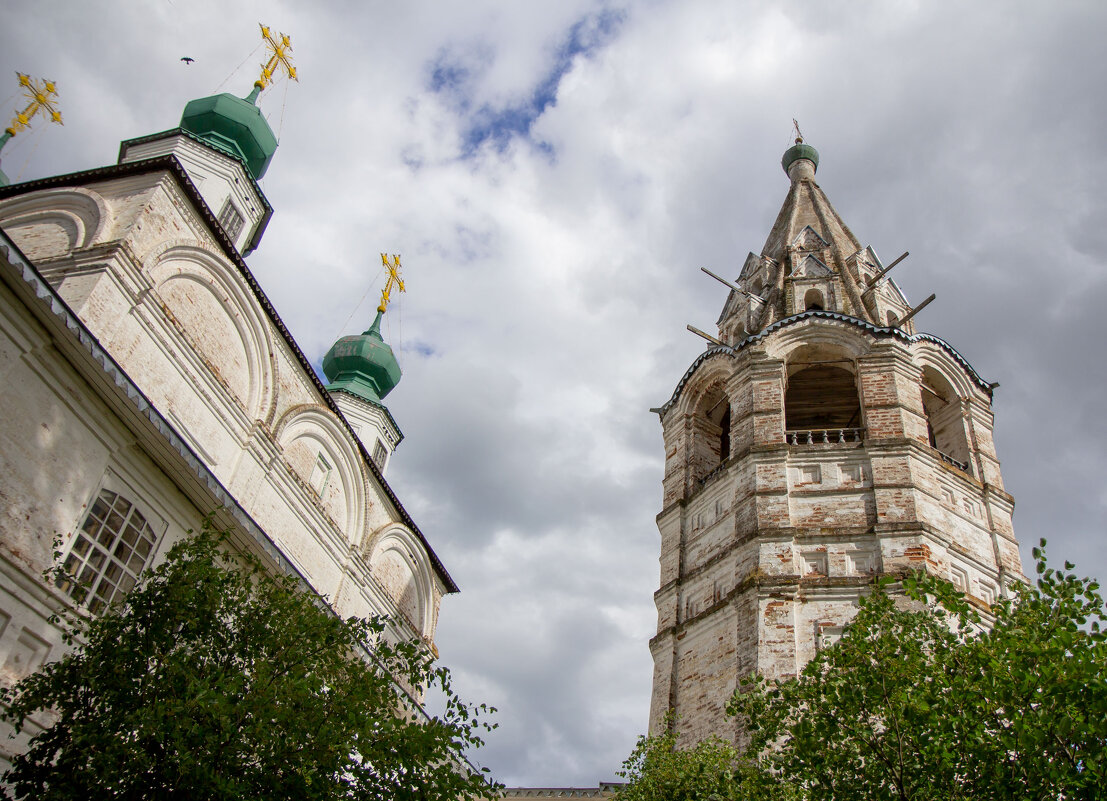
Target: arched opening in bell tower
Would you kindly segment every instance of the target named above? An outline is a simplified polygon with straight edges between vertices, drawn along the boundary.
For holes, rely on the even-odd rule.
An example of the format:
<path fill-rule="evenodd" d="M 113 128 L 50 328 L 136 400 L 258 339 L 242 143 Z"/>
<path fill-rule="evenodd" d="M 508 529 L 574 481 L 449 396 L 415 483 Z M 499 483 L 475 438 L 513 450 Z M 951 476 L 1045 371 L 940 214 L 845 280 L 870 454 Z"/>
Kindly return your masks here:
<path fill-rule="evenodd" d="M 693 450 L 692 459 L 692 476 L 694 480 L 701 480 L 710 474 L 731 456 L 731 411 L 730 400 L 720 385 L 707 392 L 699 402 L 694 418 Z"/>
<path fill-rule="evenodd" d="M 805 293 L 804 300 L 804 311 L 819 310 L 825 310 L 825 302 L 822 291 L 812 288 Z"/>
<path fill-rule="evenodd" d="M 961 400 L 949 381 L 940 372 L 928 366 L 922 369 L 922 402 L 925 414 L 929 444 L 957 466 L 965 471 L 969 471 L 969 452 Z"/>
<path fill-rule="evenodd" d="M 788 360 L 788 377 L 785 395 L 785 427 L 788 432 L 835 431 L 857 432 L 862 427 L 861 410 L 853 361 L 842 354 L 823 348 L 802 348 L 792 353 Z M 857 439 L 860 435 L 847 437 L 848 442 Z"/>

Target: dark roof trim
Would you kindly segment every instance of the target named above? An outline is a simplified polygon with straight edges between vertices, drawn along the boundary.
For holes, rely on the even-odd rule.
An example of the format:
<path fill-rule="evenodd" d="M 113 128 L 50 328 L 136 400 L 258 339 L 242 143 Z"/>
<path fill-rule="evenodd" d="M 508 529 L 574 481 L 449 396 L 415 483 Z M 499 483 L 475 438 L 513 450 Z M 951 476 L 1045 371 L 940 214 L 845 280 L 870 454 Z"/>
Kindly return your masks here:
<path fill-rule="evenodd" d="M 686 385 L 699 366 L 708 359 L 718 355 L 735 355 L 750 344 L 760 341 L 777 331 L 811 318 L 829 319 L 854 325 L 877 336 L 886 337 L 891 336 L 908 343 L 927 341 L 937 344 L 956 360 L 981 389 L 991 396 L 993 389 L 992 385 L 982 379 L 976 371 L 959 352 L 941 338 L 927 333 L 910 335 L 895 327 L 880 327 L 859 318 L 839 313 L 820 310 L 810 310 L 779 320 L 756 334 L 745 339 L 736 346 L 713 346 L 701 353 L 686 371 L 668 401 L 656 411 L 661 417 L 675 404 Z"/>
<path fill-rule="evenodd" d="M 244 252 L 245 256 L 256 250 L 273 214 L 273 209 L 257 181 L 252 175 L 246 162 L 238 155 L 229 150 L 217 147 L 191 132 L 179 127 L 178 128 L 123 141 L 120 145 L 118 161 L 122 162 L 128 147 L 134 145 L 140 145 L 177 135 L 183 136 L 238 162 L 243 168 L 245 176 L 251 183 L 265 207 L 265 212 L 251 239 Z"/>
<path fill-rule="evenodd" d="M 459 592 L 458 587 L 419 528 L 399 500 L 329 394 L 260 286 L 190 179 L 178 159 L 170 154 L 149 159 L 0 187 L 0 199 L 45 189 L 80 186 L 93 182 L 145 174 L 162 170 L 172 173 L 209 227 L 213 237 L 223 250 L 228 259 L 235 265 L 260 304 L 302 367 L 316 389 L 322 401 L 340 420 L 361 454 L 363 463 L 378 482 L 404 524 L 410 528 L 426 549 L 431 561 L 450 593 Z"/>

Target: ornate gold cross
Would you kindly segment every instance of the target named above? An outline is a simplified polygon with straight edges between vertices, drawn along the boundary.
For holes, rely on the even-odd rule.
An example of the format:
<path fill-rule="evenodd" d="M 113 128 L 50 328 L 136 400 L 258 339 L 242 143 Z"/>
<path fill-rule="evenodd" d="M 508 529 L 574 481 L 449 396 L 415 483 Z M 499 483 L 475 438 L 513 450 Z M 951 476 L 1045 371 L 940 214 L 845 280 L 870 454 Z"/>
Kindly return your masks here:
<path fill-rule="evenodd" d="M 283 66 L 290 80 L 298 81 L 295 67 L 292 66 L 289 52 L 292 48 L 289 36 L 281 33 L 278 41 L 271 33 L 268 27 L 259 23 L 262 37 L 270 52 L 270 56 L 267 62 L 263 64 L 261 76 L 255 83 L 256 87 L 263 90 L 272 82 L 275 73 Z"/>
<path fill-rule="evenodd" d="M 394 285 L 401 292 L 406 292 L 404 285 L 399 273 L 401 267 L 399 255 L 392 255 L 390 260 L 386 254 L 381 253 L 382 262 L 389 274 L 385 287 L 382 291 L 381 302 L 377 310 L 382 313 L 386 311 L 390 298 L 391 291 Z"/>
<path fill-rule="evenodd" d="M 40 111 L 53 122 L 63 125 L 61 115 L 56 106 L 58 96 L 55 82 L 47 80 L 42 81 L 17 72 L 20 86 L 24 88 L 24 93 L 28 100 L 28 105 L 21 111 L 17 112 L 11 124 L 6 130 L 9 137 L 28 127 L 33 117 Z"/>

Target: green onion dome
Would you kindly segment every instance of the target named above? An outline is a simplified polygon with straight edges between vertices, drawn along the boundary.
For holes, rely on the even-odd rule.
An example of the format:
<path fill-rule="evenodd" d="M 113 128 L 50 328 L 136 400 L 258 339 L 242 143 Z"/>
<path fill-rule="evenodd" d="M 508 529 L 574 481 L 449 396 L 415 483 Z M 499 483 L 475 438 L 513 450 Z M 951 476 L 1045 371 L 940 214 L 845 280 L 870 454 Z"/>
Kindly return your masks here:
<path fill-rule="evenodd" d="M 277 139 L 255 103 L 259 90 L 256 86 L 254 90 L 246 99 L 225 93 L 190 101 L 185 107 L 180 124 L 181 128 L 193 134 L 216 149 L 242 160 L 253 179 L 258 180 L 263 176 L 277 148 Z"/>
<path fill-rule="evenodd" d="M 360 335 L 341 337 L 330 349 L 323 359 L 323 370 L 330 384 L 326 387 L 328 391 L 343 390 L 371 402 L 378 403 L 398 384 L 401 377 L 401 370 L 390 346 L 384 342 L 380 332 L 380 325 L 383 313 L 379 311 L 369 330 Z"/>

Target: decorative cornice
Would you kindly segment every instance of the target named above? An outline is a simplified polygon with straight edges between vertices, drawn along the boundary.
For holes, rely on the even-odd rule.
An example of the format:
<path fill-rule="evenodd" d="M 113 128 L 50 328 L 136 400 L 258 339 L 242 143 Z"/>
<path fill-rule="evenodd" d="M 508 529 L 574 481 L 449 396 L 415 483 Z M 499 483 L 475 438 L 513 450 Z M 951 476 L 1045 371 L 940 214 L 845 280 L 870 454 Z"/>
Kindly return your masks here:
<path fill-rule="evenodd" d="M 849 315 L 821 310 L 809 310 L 777 321 L 756 334 L 751 336 L 734 346 L 712 346 L 699 355 L 686 371 L 668 401 L 656 410 L 662 418 L 679 398 L 684 388 L 692 376 L 705 361 L 716 356 L 736 356 L 738 352 L 753 344 L 758 343 L 780 330 L 813 318 L 826 319 L 853 325 L 879 337 L 892 337 L 909 344 L 922 341 L 932 342 L 940 347 L 956 360 L 980 388 L 991 398 L 993 387 L 983 379 L 960 353 L 941 338 L 927 333 L 909 335 L 897 327 L 879 326 Z"/>

